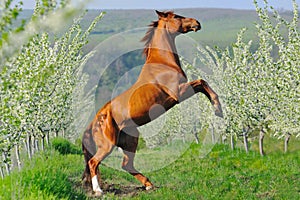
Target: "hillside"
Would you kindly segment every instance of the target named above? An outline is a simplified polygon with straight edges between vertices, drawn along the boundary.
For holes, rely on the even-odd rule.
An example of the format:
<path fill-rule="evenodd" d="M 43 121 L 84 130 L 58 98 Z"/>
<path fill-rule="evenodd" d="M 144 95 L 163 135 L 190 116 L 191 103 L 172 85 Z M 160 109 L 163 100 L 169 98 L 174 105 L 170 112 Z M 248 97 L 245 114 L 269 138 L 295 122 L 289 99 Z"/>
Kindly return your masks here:
<path fill-rule="evenodd" d="M 202 31 L 195 33 L 191 33 L 188 35 L 203 45 L 205 45 L 226 47 L 233 42 L 238 31 L 244 27 L 249 27 L 249 36 L 247 39 L 253 38 L 253 24 L 257 19 L 256 11 L 221 9 L 202 9 L 183 9 L 175 10 L 175 12 L 181 15 L 198 19 L 202 26 Z M 105 16 L 92 35 L 92 40 L 100 42 L 100 41 L 117 33 L 133 29 L 146 27 L 149 24 L 157 19 L 156 13 L 152 10 L 107 10 Z M 90 10 L 85 20 L 91 20 L 92 16 L 95 16 L 99 11 Z M 93 41 L 90 45 L 95 44 Z"/>
<path fill-rule="evenodd" d="M 202 31 L 195 33 L 189 33 L 190 36 L 202 45 L 217 46 L 224 48 L 228 46 L 235 41 L 236 35 L 241 28 L 246 27 L 248 30 L 246 40 L 252 39 L 255 40 L 254 34 L 255 28 L 255 24 L 258 20 L 256 12 L 251 10 L 218 9 L 206 8 L 193 8 L 189 9 L 176 9 L 174 12 L 181 15 L 198 19 L 202 26 Z M 153 21 L 158 19 L 154 10 L 89 10 L 83 20 L 82 25 L 83 27 L 87 28 L 88 24 L 93 20 L 96 15 L 103 11 L 107 13 L 92 33 L 91 39 L 86 50 L 91 50 L 100 42 L 118 33 L 139 28 L 144 28 Z M 32 10 L 24 10 L 21 14 L 20 19 L 25 19 L 30 17 L 32 13 Z M 292 12 L 287 11 L 280 14 L 286 18 L 291 18 Z M 137 38 L 135 39 L 139 40 L 142 38 Z"/>
<path fill-rule="evenodd" d="M 240 29 L 244 27 L 248 28 L 247 36 L 247 40 L 251 39 L 255 40 L 254 33 L 255 28 L 254 24 L 258 21 L 257 15 L 255 11 L 247 10 L 219 9 L 214 9 L 195 8 L 191 9 L 178 9 L 173 11 L 176 13 L 188 17 L 192 17 L 198 19 L 202 26 L 202 30 L 196 33 L 189 33 L 190 36 L 202 45 L 217 46 L 224 48 L 228 46 L 235 41 L 236 36 Z M 105 10 L 106 14 L 102 21 L 98 25 L 93 33 L 92 41 L 100 41 L 117 33 L 133 29 L 145 27 L 157 18 L 156 14 L 154 10 Z M 85 19 L 89 21 L 100 11 L 90 10 Z M 290 18 L 292 14 L 291 12 L 280 13 L 286 18 Z M 89 45 L 94 45 L 94 42 Z M 140 37 L 135 39 L 141 39 Z"/>

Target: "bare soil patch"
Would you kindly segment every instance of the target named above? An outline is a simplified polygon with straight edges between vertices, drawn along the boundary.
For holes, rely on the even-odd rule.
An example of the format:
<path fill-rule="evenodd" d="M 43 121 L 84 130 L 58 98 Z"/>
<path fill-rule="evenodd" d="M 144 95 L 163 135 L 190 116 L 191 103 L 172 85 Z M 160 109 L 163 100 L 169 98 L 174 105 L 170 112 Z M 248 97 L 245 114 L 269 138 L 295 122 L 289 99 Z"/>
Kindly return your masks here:
<path fill-rule="evenodd" d="M 145 187 L 143 187 L 135 185 L 128 185 L 114 184 L 102 183 L 101 185 L 101 189 L 102 189 L 104 193 L 104 197 L 107 194 L 112 194 L 118 197 L 133 197 L 137 195 L 139 193 L 144 191 L 145 193 Z M 83 190 L 88 197 L 97 197 L 92 190 L 93 189 L 89 186 L 85 185 L 81 185 L 82 188 L 83 186 Z"/>

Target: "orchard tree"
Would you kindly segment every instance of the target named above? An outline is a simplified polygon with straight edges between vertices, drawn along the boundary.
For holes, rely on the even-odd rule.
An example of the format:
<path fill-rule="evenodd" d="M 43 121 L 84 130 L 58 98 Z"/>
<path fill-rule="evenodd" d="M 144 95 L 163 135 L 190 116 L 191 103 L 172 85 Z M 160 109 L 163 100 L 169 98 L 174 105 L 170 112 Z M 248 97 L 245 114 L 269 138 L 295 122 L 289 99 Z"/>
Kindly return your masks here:
<path fill-rule="evenodd" d="M 0 162 L 0 166 L 1 176 L 4 177 L 3 164 L 9 174 L 10 170 L 10 158 L 11 150 L 16 142 L 17 142 L 19 137 L 20 131 L 16 135 L 12 134 L 15 130 L 14 126 L 18 126 L 20 124 L 20 120 L 15 118 L 12 115 L 8 114 L 10 107 L 8 101 L 12 93 L 5 95 L 6 91 L 7 90 L 15 86 L 10 86 L 5 79 L 7 77 L 6 73 L 8 70 L 1 65 L 6 62 L 5 56 L 1 52 L 0 55 L 1 62 L 0 69 L 0 129 L 0 151 L 2 158 Z M 14 28 L 11 26 L 16 20 L 19 14 L 22 10 L 21 8 L 22 4 L 21 2 L 13 6 L 12 0 L 7 0 L 5 1 L 1 1 L 0 6 L 1 11 L 0 22 L 0 50 L 10 38 L 10 33 L 18 33 L 22 31 L 25 23 L 25 21 L 22 21 L 21 25 Z M 5 118 L 5 120 L 2 119 Z"/>
<path fill-rule="evenodd" d="M 276 20 L 276 25 L 271 24 L 272 19 L 268 18 L 267 11 L 257 9 L 260 17 L 265 19 L 264 24 L 266 30 L 268 30 L 266 34 L 273 42 L 278 50 L 277 58 L 274 62 L 275 69 L 273 78 L 274 80 L 274 88 L 275 94 L 272 99 L 273 106 L 272 115 L 272 121 L 271 126 L 274 131 L 274 136 L 278 138 L 285 138 L 285 151 L 287 151 L 287 144 L 291 135 L 298 137 L 300 136 L 299 120 L 300 120 L 300 80 L 300 47 L 298 6 L 294 0 L 293 2 L 294 8 L 293 13 L 293 17 L 291 21 L 288 21 L 279 15 L 277 11 L 273 10 L 274 16 Z M 287 36 L 283 35 L 281 29 L 287 30 Z"/>
<path fill-rule="evenodd" d="M 6 62 L 1 66 L 1 71 L 0 78 L 1 82 L 0 127 L 0 143 L 1 153 L 3 157 L 3 163 L 8 174 L 10 170 L 11 161 L 10 160 L 11 150 L 15 147 L 18 166 L 20 166 L 20 161 L 19 150 L 23 141 L 25 141 L 25 146 L 30 159 L 32 154 L 40 149 L 40 145 L 39 141 L 42 140 L 41 148 L 44 149 L 44 139 L 49 137 L 49 134 L 62 132 L 68 128 L 75 118 L 75 104 L 83 103 L 83 105 L 87 104 L 86 99 L 90 100 L 90 97 L 86 98 L 79 103 L 80 99 L 74 97 L 79 96 L 75 93 L 80 93 L 82 98 L 84 92 L 78 90 L 83 90 L 86 83 L 87 76 L 83 71 L 83 66 L 86 61 L 92 54 L 84 55 L 82 51 L 83 46 L 88 42 L 88 36 L 102 16 L 102 12 L 91 24 L 89 28 L 84 32 L 80 26 L 81 17 L 73 21 L 73 25 L 60 37 L 53 40 L 49 38 L 49 33 L 43 31 L 33 34 L 27 43 L 18 50 L 15 56 L 8 58 Z M 53 1 L 49 2 L 43 1 L 41 5 L 38 1 L 31 21 L 47 18 L 54 13 L 59 13 L 62 8 Z"/>
<path fill-rule="evenodd" d="M 231 137 L 233 142 L 233 137 L 237 138 L 242 135 L 246 151 L 248 151 L 248 139 L 249 135 L 259 131 L 259 143 L 261 155 L 264 155 L 263 140 L 265 133 L 270 133 L 275 132 L 274 136 L 278 138 L 291 135 L 299 136 L 299 126 L 297 126 L 299 119 L 299 54 L 299 47 L 298 8 L 294 0 L 294 16 L 291 22 L 286 21 L 273 9 L 275 20 L 270 17 L 269 8 L 265 0 L 265 8 L 260 8 L 254 1 L 260 21 L 256 25 L 259 42 L 258 47 L 255 51 L 251 51 L 252 41 L 245 43 L 243 39 L 246 29 L 242 29 L 238 35 L 237 40 L 230 49 L 228 48 L 224 51 L 218 49 L 214 50 L 208 47 L 205 49 L 199 49 L 199 57 L 202 63 L 211 67 L 215 81 L 220 89 L 220 98 L 223 102 L 225 115 L 226 131 Z M 284 36 L 282 29 L 287 29 L 288 35 Z"/>

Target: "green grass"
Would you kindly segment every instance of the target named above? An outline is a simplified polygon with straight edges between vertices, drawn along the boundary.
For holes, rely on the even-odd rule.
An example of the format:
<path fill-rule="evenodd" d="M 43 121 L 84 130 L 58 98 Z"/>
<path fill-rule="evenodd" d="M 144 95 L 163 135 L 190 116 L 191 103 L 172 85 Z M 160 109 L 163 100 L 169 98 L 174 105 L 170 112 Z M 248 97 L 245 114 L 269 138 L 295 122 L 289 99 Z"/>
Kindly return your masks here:
<path fill-rule="evenodd" d="M 274 152 L 264 157 L 253 151 L 247 154 L 242 150 L 238 149 L 233 151 L 227 146 L 223 145 L 216 145 L 213 149 L 211 153 L 204 158 L 199 158 L 200 145 L 192 144 L 190 148 L 178 160 L 163 168 L 146 174 L 155 185 L 155 190 L 149 191 L 145 191 L 140 188 L 141 186 L 135 179 L 125 172 L 103 166 L 101 167 L 102 179 L 105 186 L 104 190 L 106 199 L 218 199 L 297 199 L 300 194 L 300 173 L 299 169 L 300 163 L 300 151 L 284 154 L 281 152 Z M 81 183 L 81 175 L 84 167 L 83 156 L 69 154 L 63 155 L 53 150 L 49 150 L 45 153 L 37 155 L 30 161 L 26 162 L 21 172 L 15 171 L 0 182 L 0 199 L 90 199 L 82 188 Z"/>
<path fill-rule="evenodd" d="M 82 165 L 82 161 L 79 155 L 62 155 L 55 151 L 50 151 L 35 156 L 31 162 L 27 161 L 21 172 L 14 171 L 11 175 L 4 178 L 0 185 L 0 199 L 76 199 L 77 196 L 80 199 L 84 198 L 84 194 L 79 191 L 76 191 L 74 186 L 80 179 L 81 174 L 80 169 Z"/>
<path fill-rule="evenodd" d="M 140 199 L 147 199 L 150 197 L 156 199 L 186 199 L 255 199 L 259 198 L 266 199 L 298 199 L 300 190 L 299 186 L 300 178 L 299 165 L 300 167 L 299 151 L 292 154 L 275 153 L 266 157 L 262 157 L 256 153 L 252 152 L 248 154 L 241 150 L 231 151 L 227 146 L 217 145 L 213 150 L 205 159 L 198 159 L 198 149 L 197 145 L 192 145 L 188 152 L 186 152 L 182 158 L 178 160 L 173 164 L 160 171 L 150 174 L 154 183 L 159 183 L 160 188 L 150 193 L 141 193 L 135 198 Z"/>

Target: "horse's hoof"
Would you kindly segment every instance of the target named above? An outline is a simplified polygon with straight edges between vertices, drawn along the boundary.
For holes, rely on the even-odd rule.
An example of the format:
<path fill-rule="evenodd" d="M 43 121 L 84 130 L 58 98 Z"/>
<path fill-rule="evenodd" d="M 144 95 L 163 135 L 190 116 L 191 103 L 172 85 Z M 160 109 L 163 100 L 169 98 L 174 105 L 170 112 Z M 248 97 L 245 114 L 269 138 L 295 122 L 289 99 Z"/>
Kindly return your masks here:
<path fill-rule="evenodd" d="M 223 112 L 219 110 L 216 110 L 215 113 L 215 115 L 221 118 L 225 117 L 223 116 Z"/>
<path fill-rule="evenodd" d="M 222 118 L 224 117 L 223 114 L 222 109 L 220 104 L 216 104 L 214 105 L 215 109 L 215 115 Z"/>
<path fill-rule="evenodd" d="M 145 189 L 148 191 L 152 189 L 153 189 L 153 185 L 148 185 L 150 186 L 146 186 Z"/>
<path fill-rule="evenodd" d="M 99 191 L 95 191 L 94 194 L 95 197 L 99 197 L 103 195 L 103 192 Z"/>

